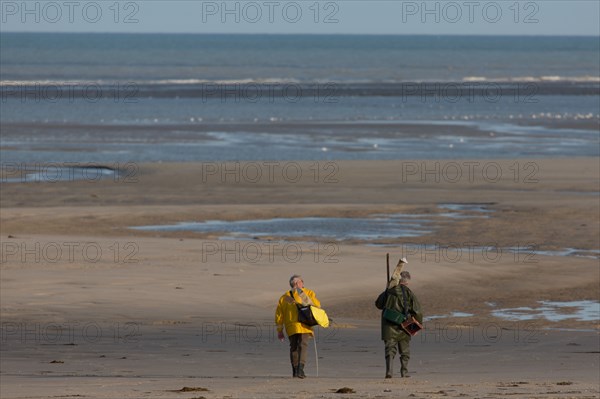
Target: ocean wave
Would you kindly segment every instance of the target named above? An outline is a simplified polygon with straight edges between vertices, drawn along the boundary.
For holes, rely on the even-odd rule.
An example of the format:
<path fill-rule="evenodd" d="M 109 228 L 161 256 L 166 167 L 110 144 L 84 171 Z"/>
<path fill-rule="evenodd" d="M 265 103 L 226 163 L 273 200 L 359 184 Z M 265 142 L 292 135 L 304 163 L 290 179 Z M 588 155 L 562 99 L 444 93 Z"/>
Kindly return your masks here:
<path fill-rule="evenodd" d="M 0 80 L 0 87 L 21 86 L 50 86 L 63 87 L 67 86 L 78 87 L 83 87 L 95 85 L 100 86 L 108 86 L 118 84 L 133 84 L 143 86 L 162 86 L 174 86 L 178 85 L 182 86 L 207 85 L 205 84 L 228 85 L 271 84 L 298 84 L 302 83 L 300 80 L 288 78 L 276 78 L 254 79 L 249 78 L 247 79 L 174 79 L 142 80 L 121 79 L 113 80 Z"/>
<path fill-rule="evenodd" d="M 557 76 L 545 76 L 535 77 L 531 76 L 500 78 L 493 78 L 474 76 L 469 76 L 464 78 L 463 77 L 463 82 L 482 82 L 505 83 L 519 83 L 542 82 L 583 83 L 600 83 L 600 76 L 577 76 L 573 77 Z"/>
<path fill-rule="evenodd" d="M 336 84 L 344 86 L 349 85 L 379 85 L 420 84 L 437 83 L 441 84 L 474 83 L 482 82 L 503 84 L 510 83 L 600 83 L 600 76 L 587 76 L 539 76 L 503 77 L 468 76 L 457 80 L 431 79 L 402 80 L 388 79 L 379 80 L 367 79 L 354 79 L 350 80 L 338 79 L 322 79 L 304 80 L 293 78 L 255 78 L 233 79 L 168 79 L 146 80 L 121 79 L 109 80 L 102 79 L 94 80 L 0 80 L 0 87 L 22 86 L 20 87 L 37 86 L 68 87 L 83 88 L 87 86 L 109 86 L 118 84 L 122 85 L 153 86 L 175 86 L 230 85 L 314 85 Z"/>

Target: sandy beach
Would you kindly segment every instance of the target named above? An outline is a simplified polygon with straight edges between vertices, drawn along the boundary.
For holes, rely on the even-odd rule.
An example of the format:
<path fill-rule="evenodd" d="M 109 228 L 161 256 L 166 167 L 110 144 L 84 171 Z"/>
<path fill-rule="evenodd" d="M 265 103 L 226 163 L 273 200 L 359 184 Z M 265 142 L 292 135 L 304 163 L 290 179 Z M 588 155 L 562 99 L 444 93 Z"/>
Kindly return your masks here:
<path fill-rule="evenodd" d="M 568 317 L 578 310 L 573 304 L 563 307 L 551 303 L 599 300 L 600 272 L 598 265 L 600 206 L 598 200 L 600 161 L 596 158 L 559 158 L 549 159 L 359 161 L 127 164 L 110 178 L 31 183 L 2 183 L 0 198 L 2 346 L 0 364 L 1 398 L 87 397 L 92 398 L 436 398 L 599 398 L 600 349 L 598 315 L 589 320 Z M 213 220 L 228 221 L 282 218 L 355 218 L 383 214 L 427 215 L 429 233 L 401 239 L 385 237 L 371 243 L 355 238 L 337 241 L 320 237 L 225 237 L 219 232 L 134 230 L 130 227 Z M 424 308 L 426 329 L 412 341 L 411 378 L 384 380 L 383 344 L 379 336 L 379 312 L 372 304 L 385 283 L 385 254 L 389 252 L 394 262 L 401 256 L 408 256 L 413 288 Z M 312 347 L 305 381 L 291 378 L 287 345 L 276 340 L 273 318 L 276 303 L 292 273 L 303 274 L 307 287 L 315 291 L 334 323 L 330 329 L 317 331 L 318 372 Z M 466 206 L 458 216 L 449 217 L 443 203 Z M 501 315 L 534 315 L 521 321 Z M 485 206 L 484 217 L 468 206 Z M 581 256 L 558 256 L 566 248 Z M 542 317 L 548 309 L 561 317 Z M 354 392 L 336 393 L 339 388 L 349 388 Z"/>

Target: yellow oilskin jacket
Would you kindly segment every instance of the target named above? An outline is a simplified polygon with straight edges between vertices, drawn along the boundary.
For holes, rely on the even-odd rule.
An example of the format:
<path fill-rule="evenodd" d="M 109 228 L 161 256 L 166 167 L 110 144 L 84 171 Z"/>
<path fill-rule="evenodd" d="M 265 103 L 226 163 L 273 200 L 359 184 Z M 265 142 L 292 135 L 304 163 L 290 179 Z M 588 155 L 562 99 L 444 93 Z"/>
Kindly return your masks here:
<path fill-rule="evenodd" d="M 278 332 L 282 331 L 284 325 L 288 336 L 301 333 L 314 334 L 311 328 L 298 322 L 298 311 L 296 303 L 300 304 L 303 302 L 294 289 L 293 294 L 293 300 L 290 295 L 290 291 L 286 292 L 279 300 L 275 315 L 275 324 L 276 322 Z M 303 288 L 304 293 L 307 295 L 316 307 L 321 307 L 320 302 L 313 291 L 309 289 Z"/>

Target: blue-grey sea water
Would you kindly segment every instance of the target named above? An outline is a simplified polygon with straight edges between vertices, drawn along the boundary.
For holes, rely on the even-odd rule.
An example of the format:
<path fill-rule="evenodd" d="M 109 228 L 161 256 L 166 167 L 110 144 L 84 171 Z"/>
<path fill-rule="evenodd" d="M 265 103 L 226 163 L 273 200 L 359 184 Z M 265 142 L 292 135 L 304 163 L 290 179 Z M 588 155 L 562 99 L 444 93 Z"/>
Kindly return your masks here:
<path fill-rule="evenodd" d="M 276 160 L 547 157 L 599 155 L 600 87 L 600 38 L 594 37 L 404 36 L 300 35 L 235 35 L 33 34 L 4 32 L 0 35 L 1 153 L 2 162 L 92 162 L 96 163 L 162 161 Z"/>

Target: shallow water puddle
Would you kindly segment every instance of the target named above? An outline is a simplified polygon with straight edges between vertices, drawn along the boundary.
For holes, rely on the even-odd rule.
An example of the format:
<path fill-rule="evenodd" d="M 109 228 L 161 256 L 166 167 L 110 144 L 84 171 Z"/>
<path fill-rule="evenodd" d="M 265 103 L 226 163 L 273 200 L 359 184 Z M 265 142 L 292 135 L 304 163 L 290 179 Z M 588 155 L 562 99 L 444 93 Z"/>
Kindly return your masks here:
<path fill-rule="evenodd" d="M 442 203 L 438 204 L 438 208 L 448 210 L 451 212 L 440 214 L 443 216 L 456 219 L 467 218 L 489 218 L 489 214 L 494 211 L 488 208 L 490 206 L 495 205 L 495 203 Z"/>
<path fill-rule="evenodd" d="M 571 319 L 578 321 L 600 321 L 600 302 L 596 301 L 586 300 L 584 301 L 558 302 L 548 301 L 537 301 L 541 306 L 536 308 L 526 307 L 508 308 L 495 310 L 490 313 L 494 316 L 505 320 L 516 321 L 522 321 L 540 319 L 545 319 L 551 321 L 559 321 Z"/>
<path fill-rule="evenodd" d="M 424 321 L 428 321 L 437 319 L 450 318 L 455 318 L 472 317 L 475 315 L 474 314 L 462 312 L 451 312 L 451 313 L 444 315 L 434 315 L 426 317 L 424 317 Z"/>
<path fill-rule="evenodd" d="M 482 213 L 491 211 L 484 208 L 487 204 L 440 204 L 439 208 L 446 209 L 451 212 L 430 215 L 397 213 L 393 214 L 375 214 L 368 217 L 352 218 L 318 217 L 282 218 L 230 221 L 212 220 L 201 222 L 185 222 L 169 225 L 133 226 L 132 229 L 148 231 L 191 231 L 203 233 L 226 233 L 225 239 L 231 238 L 292 237 L 319 237 L 337 240 L 356 239 L 368 241 L 379 239 L 422 236 L 433 232 L 436 218 L 458 218 L 481 217 L 468 212 Z"/>
<path fill-rule="evenodd" d="M 12 167 L 6 167 L 4 171 L 5 173 L 0 180 L 3 183 L 51 183 L 61 181 L 75 181 L 79 180 L 90 181 L 96 181 L 109 178 L 119 178 L 119 170 L 110 167 L 100 166 L 79 166 L 75 167 L 65 166 L 60 166 L 56 164 L 50 164 L 27 166 L 16 164 Z"/>
<path fill-rule="evenodd" d="M 367 218 L 342 218 L 320 217 L 259 219 L 255 220 L 225 221 L 216 220 L 201 222 L 184 222 L 172 225 L 146 226 L 131 227 L 136 230 L 165 231 L 192 231 L 206 233 L 214 232 L 232 235 L 238 238 L 275 236 L 280 237 L 324 237 L 338 240 L 351 239 L 371 240 L 381 238 L 408 237 L 414 237 L 426 234 L 431 232 L 429 225 L 434 221 L 430 218 L 420 215 L 393 214 L 385 217 L 378 216 Z"/>

